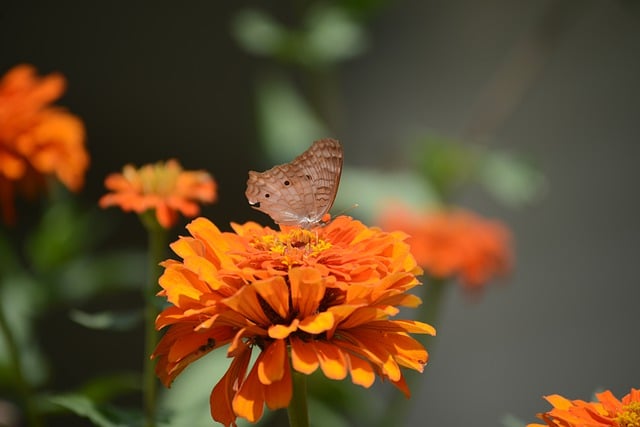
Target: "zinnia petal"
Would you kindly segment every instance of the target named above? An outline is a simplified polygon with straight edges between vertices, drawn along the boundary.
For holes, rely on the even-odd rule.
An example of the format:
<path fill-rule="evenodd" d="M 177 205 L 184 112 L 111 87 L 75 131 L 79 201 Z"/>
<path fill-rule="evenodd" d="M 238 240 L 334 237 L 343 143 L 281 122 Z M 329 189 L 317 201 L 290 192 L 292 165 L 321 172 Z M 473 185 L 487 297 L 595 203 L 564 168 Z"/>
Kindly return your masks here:
<path fill-rule="evenodd" d="M 251 422 L 255 422 L 262 417 L 264 406 L 264 396 L 265 388 L 259 379 L 256 366 L 254 366 L 248 376 L 235 395 L 232 402 L 233 411 L 239 416 L 244 418 Z"/>
<path fill-rule="evenodd" d="M 258 376 L 261 383 L 267 385 L 282 380 L 285 374 L 284 372 L 286 355 L 286 345 L 284 340 L 276 340 L 268 346 L 266 350 L 261 353 L 261 357 L 257 363 L 258 371 Z"/>
<path fill-rule="evenodd" d="M 236 384 L 240 383 L 244 377 L 250 360 L 251 352 L 249 347 L 244 347 L 243 351 L 233 359 L 229 368 L 225 374 L 213 389 L 210 398 L 210 405 L 212 418 L 228 427 L 235 424 L 236 415 L 233 409 L 232 402 L 235 396 Z"/>

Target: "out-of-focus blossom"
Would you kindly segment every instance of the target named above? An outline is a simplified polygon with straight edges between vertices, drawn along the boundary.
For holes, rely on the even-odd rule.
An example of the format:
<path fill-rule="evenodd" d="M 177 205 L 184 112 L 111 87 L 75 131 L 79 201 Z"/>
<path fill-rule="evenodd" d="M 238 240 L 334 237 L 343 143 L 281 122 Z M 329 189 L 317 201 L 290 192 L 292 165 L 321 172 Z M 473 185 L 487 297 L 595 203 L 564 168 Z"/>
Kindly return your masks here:
<path fill-rule="evenodd" d="M 488 220 L 468 211 L 457 209 L 422 212 L 414 212 L 402 206 L 394 206 L 382 214 L 378 222 L 383 229 L 404 231 L 410 236 L 407 240 L 418 263 L 430 275 L 437 278 L 458 277 L 465 286 L 471 288 L 480 287 L 492 279 L 509 271 L 512 262 L 511 239 L 510 233 L 504 225 L 497 221 Z"/>
<path fill-rule="evenodd" d="M 580 400 L 569 400 L 559 395 L 546 396 L 545 399 L 553 406 L 552 410 L 538 415 L 546 424 L 529 424 L 528 427 L 543 427 L 547 426 L 556 427 L 640 427 L 640 389 L 631 389 L 630 393 L 619 400 L 609 390 L 596 394 L 597 402 L 588 402 Z"/>
<path fill-rule="evenodd" d="M 158 223 L 165 228 L 170 228 L 176 223 L 179 213 L 190 218 L 199 214 L 200 210 L 199 203 L 213 203 L 217 196 L 217 186 L 212 177 L 205 171 L 184 171 L 178 161 L 172 159 L 165 162 L 144 165 L 138 170 L 132 165 L 126 165 L 121 173 L 115 173 L 108 176 L 105 181 L 106 188 L 111 191 L 100 199 L 99 205 L 104 208 L 111 206 L 118 206 L 125 211 L 133 211 L 141 214 L 149 210 L 154 210 Z"/>
<path fill-rule="evenodd" d="M 211 412 L 214 419 L 226 426 L 235 426 L 238 415 L 253 422 L 261 418 L 264 404 L 273 409 L 289 406 L 292 393 L 292 369 L 303 374 L 311 374 L 319 368 L 330 379 L 341 380 L 350 375 L 352 383 L 369 388 L 377 376 L 392 383 L 408 396 L 409 391 L 400 368 L 405 367 L 422 372 L 428 358 L 427 350 L 408 333 L 436 334 L 429 324 L 408 320 L 391 320 L 401 306 L 416 307 L 421 300 L 406 292 L 419 284 L 415 276 L 421 272 L 403 239 L 403 233 L 387 233 L 341 215 L 324 227 L 307 230 L 286 226 L 280 232 L 251 222 L 242 225 L 231 224 L 235 232 L 222 232 L 208 220 L 200 217 L 187 226 L 191 236 L 181 238 L 170 246 L 181 259 L 164 261 L 165 273 L 160 277 L 161 293 L 172 305 L 161 313 L 157 320 L 157 328 L 170 327 L 153 353 L 157 361 L 156 372 L 165 385 L 169 385 L 184 368 L 210 351 L 228 344 L 227 355 L 233 359 L 226 373 L 214 388 L 211 395 Z M 261 351 L 251 367 L 252 350 Z"/>
<path fill-rule="evenodd" d="M 65 78 L 58 74 L 52 74 L 42 77 L 37 77 L 35 68 L 29 65 L 19 65 L 7 72 L 0 81 L 0 206 L 5 223 L 14 223 L 16 215 L 14 204 L 16 194 L 20 193 L 28 197 L 33 197 L 45 188 L 45 177 L 54 176 L 73 192 L 78 190 L 84 185 L 84 175 L 89 164 L 89 157 L 84 145 L 85 133 L 83 124 L 79 118 L 59 107 L 50 104 L 59 98 L 65 90 Z"/>

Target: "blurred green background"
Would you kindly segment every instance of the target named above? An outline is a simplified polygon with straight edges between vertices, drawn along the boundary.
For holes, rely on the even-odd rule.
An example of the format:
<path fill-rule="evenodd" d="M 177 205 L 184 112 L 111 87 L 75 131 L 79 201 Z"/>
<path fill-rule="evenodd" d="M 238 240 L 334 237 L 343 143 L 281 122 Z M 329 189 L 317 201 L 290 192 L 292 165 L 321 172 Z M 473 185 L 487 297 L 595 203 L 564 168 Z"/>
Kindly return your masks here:
<path fill-rule="evenodd" d="M 621 396 L 640 384 L 640 346 L 638 339 L 640 289 L 636 263 L 640 252 L 640 201 L 638 197 L 640 149 L 640 4 L 636 1 L 567 0 L 543 1 L 351 1 L 333 2 L 292 1 L 88 2 L 6 1 L 0 8 L 0 73 L 21 62 L 34 64 L 42 74 L 58 70 L 68 78 L 68 91 L 60 103 L 85 120 L 92 163 L 80 202 L 91 207 L 104 192 L 103 177 L 129 163 L 139 165 L 176 156 L 187 169 L 208 169 L 219 183 L 219 202 L 202 212 L 225 229 L 230 221 L 269 220 L 248 207 L 244 195 L 248 169 L 261 170 L 290 159 L 309 145 L 312 137 L 333 136 L 343 141 L 348 169 L 343 176 L 338 204 L 343 209 L 360 202 L 353 215 L 368 216 L 370 200 L 386 201 L 385 195 L 404 195 L 416 203 L 429 203 L 431 188 L 412 189 L 416 148 L 427 142 L 463 141 L 476 149 L 522 155 L 536 163 L 546 178 L 544 198 L 516 200 L 528 187 L 516 185 L 523 172 L 499 172 L 498 187 L 507 182 L 506 197 L 495 199 L 480 185 L 465 185 L 451 200 L 487 216 L 501 218 L 512 228 L 516 244 L 516 269 L 504 286 L 491 286 L 477 302 L 458 290 L 448 293 L 437 324 L 438 336 L 405 425 L 494 426 L 514 418 L 531 422 L 547 405 L 540 396 L 555 393 L 584 400 L 601 387 Z M 142 340 L 139 328 L 125 333 L 86 330 L 69 319 L 70 306 L 61 305 L 45 314 L 37 323 L 38 337 L 55 370 L 46 387 L 56 391 L 74 388 L 91 376 L 139 369 Z M 107 215 L 119 221 L 103 243 L 103 249 L 144 248 L 146 237 L 135 216 L 112 211 Z M 115 307 L 127 309 L 142 303 L 137 291 L 82 301 L 80 309 L 92 312 Z M 21 232 L 28 232 L 39 213 L 22 209 Z M 199 377 L 205 400 L 219 376 Z M 59 425 L 86 425 L 87 420 L 69 419 Z M 377 397 L 390 391 L 378 382 L 374 387 Z M 491 171 L 507 168 L 497 155 Z"/>

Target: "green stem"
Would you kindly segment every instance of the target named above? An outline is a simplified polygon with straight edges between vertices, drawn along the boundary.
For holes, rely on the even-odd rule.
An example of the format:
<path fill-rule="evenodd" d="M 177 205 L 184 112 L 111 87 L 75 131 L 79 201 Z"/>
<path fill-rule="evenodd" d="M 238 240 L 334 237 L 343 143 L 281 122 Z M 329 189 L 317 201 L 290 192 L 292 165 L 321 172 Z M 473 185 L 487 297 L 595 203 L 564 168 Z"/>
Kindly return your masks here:
<path fill-rule="evenodd" d="M 288 408 L 288 411 L 290 427 L 309 427 L 309 419 L 307 405 L 307 375 L 292 370 L 292 374 L 293 392 L 291 401 Z"/>
<path fill-rule="evenodd" d="M 420 307 L 420 311 L 417 320 L 433 325 L 438 322 L 437 321 L 445 292 L 451 285 L 444 280 L 439 279 L 427 278 L 425 287 L 426 296 L 423 303 Z M 384 427 L 392 425 L 402 425 L 402 423 L 408 415 L 409 400 L 403 394 L 396 392 L 392 398 L 385 412 L 380 419 L 379 427 Z M 413 394 L 417 392 L 422 381 L 422 376 L 412 372 L 406 376 L 407 385 Z M 428 351 L 432 350 L 433 344 L 432 336 L 428 335 L 420 335 L 415 337 Z"/>
<path fill-rule="evenodd" d="M 145 427 L 156 427 L 156 411 L 158 382 L 155 375 L 154 362 L 149 358 L 158 343 L 158 333 L 155 328 L 155 321 L 159 312 L 156 294 L 158 290 L 158 279 L 163 271 L 159 263 L 164 260 L 168 237 L 167 231 L 158 224 L 155 218 L 143 218 L 143 222 L 147 230 L 149 239 L 148 258 L 148 280 L 144 290 L 145 312 L 145 346 L 143 364 L 143 392 L 145 423 Z"/>
<path fill-rule="evenodd" d="M 0 304 L 0 328 L 5 339 L 10 361 L 15 378 L 16 384 L 24 404 L 26 417 L 28 421 L 28 425 L 32 427 L 38 427 L 42 425 L 42 421 L 38 412 L 34 398 L 34 394 L 28 381 L 26 380 L 20 360 L 18 347 L 16 341 L 9 324 L 6 318 L 2 304 Z"/>

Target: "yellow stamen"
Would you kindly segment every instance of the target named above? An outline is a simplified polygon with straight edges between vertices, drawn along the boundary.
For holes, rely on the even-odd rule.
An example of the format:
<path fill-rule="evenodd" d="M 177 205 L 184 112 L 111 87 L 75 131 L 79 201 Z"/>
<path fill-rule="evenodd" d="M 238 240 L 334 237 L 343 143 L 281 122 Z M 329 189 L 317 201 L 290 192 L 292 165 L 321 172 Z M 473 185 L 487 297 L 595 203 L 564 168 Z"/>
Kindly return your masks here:
<path fill-rule="evenodd" d="M 253 242 L 253 246 L 258 249 L 268 251 L 275 255 L 279 255 L 285 258 L 281 261 L 286 265 L 292 265 L 299 264 L 305 257 L 315 257 L 325 250 L 331 247 L 331 243 L 320 238 L 316 232 L 302 229 L 293 229 L 289 231 L 279 233 L 276 235 L 267 235 L 261 236 Z"/>
<path fill-rule="evenodd" d="M 629 404 L 624 406 L 621 412 L 617 416 L 615 420 L 618 426 L 623 427 L 640 427 L 640 402 L 632 402 Z"/>

